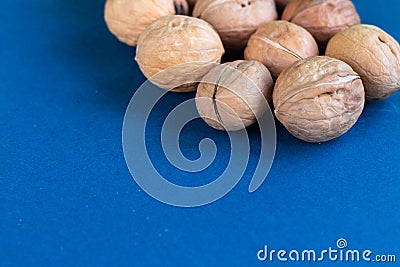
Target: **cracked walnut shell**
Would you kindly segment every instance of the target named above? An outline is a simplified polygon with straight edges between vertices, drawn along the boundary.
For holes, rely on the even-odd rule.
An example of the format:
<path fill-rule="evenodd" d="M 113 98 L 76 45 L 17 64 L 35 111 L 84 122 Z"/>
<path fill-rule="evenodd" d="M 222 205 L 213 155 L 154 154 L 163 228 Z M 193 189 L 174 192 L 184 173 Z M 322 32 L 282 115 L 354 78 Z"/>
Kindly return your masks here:
<path fill-rule="evenodd" d="M 249 38 L 257 29 L 261 25 L 266 22 L 272 21 L 277 19 L 277 12 L 274 0 L 198 0 L 193 11 L 193 16 L 200 18 L 210 23 L 216 30 L 219 34 L 226 48 L 235 49 L 241 49 L 245 47 Z"/>
<path fill-rule="evenodd" d="M 132 46 L 136 46 L 138 38 L 147 26 L 157 19 L 163 16 L 178 14 L 188 14 L 188 3 L 184 0 L 107 0 L 105 6 L 104 17 L 110 31 L 122 42 Z"/>
<path fill-rule="evenodd" d="M 143 74 L 152 82 L 163 89 L 170 90 L 177 92 L 187 92 L 196 90 L 196 82 L 200 82 L 202 78 L 210 69 L 215 63 L 219 63 L 224 52 L 223 45 L 216 31 L 206 21 L 186 16 L 174 15 L 160 18 L 150 25 L 146 29 L 140 37 L 136 49 L 136 60 Z"/>
<path fill-rule="evenodd" d="M 286 21 L 274 21 L 262 25 L 251 37 L 245 50 L 244 57 L 248 60 L 257 60 L 261 62 L 270 70 L 273 77 L 277 78 L 282 71 L 296 61 L 306 58 L 319 55 L 317 43 L 309 32 L 302 27 Z"/>
<path fill-rule="evenodd" d="M 273 85 L 273 81 L 269 71 L 262 63 L 255 61 L 247 61 L 239 60 L 233 62 L 215 66 L 202 80 L 198 87 L 196 98 L 196 106 L 199 113 L 206 123 L 212 127 L 219 130 L 234 131 L 240 130 L 254 123 L 268 108 L 268 101 L 271 101 L 271 96 Z"/>
<path fill-rule="evenodd" d="M 359 75 L 347 64 L 339 60 L 324 56 L 318 56 L 295 62 L 293 65 L 283 71 L 279 77 L 276 83 L 273 94 L 273 101 L 277 118 L 291 134 L 300 139 L 309 142 L 324 142 L 338 137 L 345 133 L 355 124 L 362 112 L 365 102 L 365 98 L 363 85 Z"/>
<path fill-rule="evenodd" d="M 369 101 L 375 101 L 384 99 L 388 97 L 398 90 L 400 86 L 400 47 L 398 42 L 388 34 L 379 28 L 371 25 L 357 25 L 335 35 L 328 44 L 326 52 L 327 55 L 342 60 L 347 63 L 361 76 L 366 92 L 366 99 Z"/>
<path fill-rule="evenodd" d="M 282 16 L 282 19 L 292 22 L 305 28 L 310 32 L 321 46 L 325 46 L 331 37 L 337 33 L 343 30 L 360 23 L 360 18 L 353 4 L 350 0 L 295 0 L 287 5 Z"/>

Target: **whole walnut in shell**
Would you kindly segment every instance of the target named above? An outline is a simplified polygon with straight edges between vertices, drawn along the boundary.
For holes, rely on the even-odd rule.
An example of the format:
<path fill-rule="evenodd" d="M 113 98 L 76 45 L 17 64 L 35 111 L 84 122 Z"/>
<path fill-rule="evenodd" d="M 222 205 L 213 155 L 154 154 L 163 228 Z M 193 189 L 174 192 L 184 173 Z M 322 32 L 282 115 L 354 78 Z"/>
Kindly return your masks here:
<path fill-rule="evenodd" d="M 240 130 L 254 123 L 268 108 L 268 103 L 271 99 L 273 84 L 272 78 L 268 70 L 262 63 L 255 61 L 247 61 L 239 60 L 233 62 L 215 66 L 203 79 L 199 85 L 196 96 L 196 105 L 199 113 L 208 125 L 219 130 L 233 131 Z"/>
<path fill-rule="evenodd" d="M 246 47 L 244 55 L 246 60 L 256 60 L 262 62 L 271 72 L 272 76 L 276 78 L 286 68 L 296 61 L 302 59 L 318 55 L 318 45 L 310 33 L 303 28 L 287 21 L 274 21 L 262 25 L 251 37 Z"/>
<path fill-rule="evenodd" d="M 105 20 L 109 29 L 120 41 L 132 46 L 136 46 L 138 38 L 147 26 L 157 19 L 163 16 L 178 14 L 188 14 L 188 5 L 186 0 L 107 0 L 105 6 Z"/>
<path fill-rule="evenodd" d="M 373 101 L 385 99 L 398 90 L 400 86 L 400 49 L 399 44 L 394 38 L 379 28 L 371 25 L 357 25 L 339 33 L 332 38 L 328 44 L 326 52 L 327 55 L 342 60 L 347 63 L 361 76 L 366 92 L 366 100 Z"/>
<path fill-rule="evenodd" d="M 213 65 L 209 63 L 219 63 L 224 52 L 223 45 L 216 31 L 205 21 L 195 18 L 184 16 L 174 15 L 160 18 L 150 25 L 139 38 L 136 51 L 136 60 L 143 74 L 152 82 L 161 88 L 178 92 L 196 91 L 196 84 L 188 84 L 188 81 L 199 82 Z"/>
<path fill-rule="evenodd" d="M 198 0 L 193 11 L 193 16 L 207 21 L 214 27 L 219 34 L 226 48 L 235 49 L 240 49 L 244 48 L 248 40 L 258 27 L 264 23 L 277 19 L 277 12 L 274 0 Z"/>
<path fill-rule="evenodd" d="M 320 57 L 319 56 L 298 61 L 282 72 L 277 81 L 273 94 L 273 100 L 276 116 L 289 132 L 299 139 L 309 142 L 324 142 L 338 137 L 345 133 L 355 124 L 363 110 L 365 98 L 363 85 L 359 75 L 347 64 L 339 60 L 324 56 Z"/>
<path fill-rule="evenodd" d="M 321 46 L 325 46 L 331 37 L 337 33 L 352 26 L 360 23 L 360 18 L 353 4 L 350 0 L 295 0 L 287 5 L 282 16 L 282 19 L 292 22 L 305 28 L 312 34 Z"/>

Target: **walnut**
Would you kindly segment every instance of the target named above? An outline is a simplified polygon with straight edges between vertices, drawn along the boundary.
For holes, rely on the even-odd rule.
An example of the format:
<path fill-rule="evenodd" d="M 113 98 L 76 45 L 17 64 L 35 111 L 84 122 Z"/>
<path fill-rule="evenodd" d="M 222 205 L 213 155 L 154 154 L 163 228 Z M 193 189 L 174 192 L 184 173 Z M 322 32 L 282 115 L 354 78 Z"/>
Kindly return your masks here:
<path fill-rule="evenodd" d="M 196 90 L 196 84 L 187 84 L 187 80 L 196 81 L 200 81 L 203 76 L 208 72 L 212 65 L 206 63 L 219 63 L 224 52 L 223 44 L 215 30 L 205 21 L 195 18 L 177 15 L 161 17 L 145 29 L 138 41 L 136 52 L 136 60 L 143 74 L 152 82 L 161 88 L 178 92 L 186 92 Z M 178 88 L 173 87 L 176 85 L 185 85 Z"/>
<path fill-rule="evenodd" d="M 360 23 L 360 18 L 353 4 L 350 0 L 295 0 L 287 5 L 282 16 L 282 19 L 292 22 L 305 28 L 312 34 L 320 45 L 324 47 L 331 37 L 337 33 L 352 26 Z"/>
<path fill-rule="evenodd" d="M 145 0 L 107 0 L 105 6 L 105 20 L 109 29 L 120 41 L 132 46 L 136 46 L 138 38 L 147 26 L 157 19 L 163 16 L 178 14 L 188 14 L 188 5 L 186 0 L 151 0 L 153 1 Z"/>
<path fill-rule="evenodd" d="M 268 70 L 262 63 L 255 61 L 247 61 L 240 60 L 215 66 L 203 79 L 199 85 L 196 96 L 196 105 L 199 113 L 208 125 L 216 129 L 221 130 L 234 131 L 242 129 L 254 123 L 268 108 L 268 99 L 270 102 L 273 85 L 272 78 Z"/>
<path fill-rule="evenodd" d="M 193 11 L 193 16 L 203 19 L 210 23 L 216 30 L 219 34 L 226 48 L 238 50 L 244 48 L 249 38 L 261 24 L 277 19 L 277 12 L 274 0 L 198 0 Z"/>
<path fill-rule="evenodd" d="M 289 132 L 299 139 L 309 142 L 324 142 L 338 137 L 345 133 L 355 124 L 363 110 L 365 100 L 364 88 L 359 75 L 347 64 L 339 60 L 324 56 L 318 56 L 298 61 L 282 72 L 277 81 L 273 94 L 273 100 L 276 116 Z"/>
<path fill-rule="evenodd" d="M 296 61 L 305 58 L 318 55 L 318 47 L 316 42 L 310 33 L 303 28 L 287 21 L 274 21 L 262 25 L 251 37 L 246 48 L 244 53 L 245 59 L 252 60 L 256 60 L 261 62 L 270 70 L 273 77 L 278 77 L 282 70 L 289 66 Z"/>
<path fill-rule="evenodd" d="M 373 101 L 385 99 L 398 90 L 400 86 L 400 50 L 399 43 L 391 36 L 379 28 L 371 25 L 357 25 L 335 35 L 328 44 L 326 55 L 342 60 L 347 63 L 361 76 L 366 92 L 366 100 Z"/>

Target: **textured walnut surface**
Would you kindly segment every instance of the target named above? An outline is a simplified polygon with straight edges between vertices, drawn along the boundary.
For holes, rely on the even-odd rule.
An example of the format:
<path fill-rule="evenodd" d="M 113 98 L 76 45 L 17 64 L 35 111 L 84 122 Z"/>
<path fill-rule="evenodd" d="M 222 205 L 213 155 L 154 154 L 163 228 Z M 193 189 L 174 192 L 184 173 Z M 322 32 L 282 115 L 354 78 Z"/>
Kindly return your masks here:
<path fill-rule="evenodd" d="M 254 33 L 258 27 L 264 23 L 277 19 L 277 12 L 274 0 L 198 0 L 193 11 L 193 16 L 206 20 L 213 26 L 220 35 L 225 47 L 237 49 L 244 48 L 252 33 Z"/>
<path fill-rule="evenodd" d="M 287 21 L 274 21 L 262 25 L 251 37 L 246 48 L 244 53 L 245 59 L 252 60 L 257 60 L 263 63 L 271 72 L 274 77 L 278 77 L 282 70 L 298 60 L 318 55 L 318 47 L 316 42 L 310 33 L 303 28 Z"/>
<path fill-rule="evenodd" d="M 105 6 L 105 20 L 109 29 L 120 41 L 132 46 L 135 46 L 140 35 L 144 31 L 147 26 L 160 17 L 183 12 L 184 13 L 188 13 L 188 6 L 186 0 L 107 0 Z"/>
<path fill-rule="evenodd" d="M 395 39 L 385 32 L 377 27 L 369 25 L 357 25 L 334 36 L 328 44 L 326 54 L 344 61 L 350 65 L 362 77 L 366 92 L 366 100 L 373 101 L 384 99 L 388 97 L 399 89 L 400 85 L 400 48 L 399 44 Z"/>
<path fill-rule="evenodd" d="M 257 117 L 262 115 L 268 107 L 268 100 L 271 100 L 271 96 L 273 84 L 272 78 L 267 68 L 262 64 L 256 61 L 246 61 L 241 60 L 221 65 L 212 68 L 199 85 L 196 96 L 196 105 L 199 113 L 207 123 L 215 129 L 233 131 L 242 129 L 254 123 Z"/>
<path fill-rule="evenodd" d="M 324 142 L 335 138 L 347 132 L 355 123 L 362 112 L 364 105 L 364 90 L 362 82 L 358 74 L 354 72 L 350 66 L 339 60 L 323 56 L 325 57 L 314 57 L 298 61 L 281 73 L 277 81 L 273 94 L 273 100 L 275 109 L 275 113 L 278 119 L 287 129 L 291 133 L 296 137 L 305 141 L 312 142 Z"/>
<path fill-rule="evenodd" d="M 321 45 L 326 45 L 330 38 L 337 33 L 352 26 L 360 23 L 360 18 L 353 4 L 350 0 L 295 0 L 287 5 L 282 16 L 282 19 L 295 23 L 307 29 Z"/>
<path fill-rule="evenodd" d="M 199 82 L 209 69 L 205 63 L 210 62 L 219 62 L 224 52 L 223 45 L 218 35 L 212 27 L 205 21 L 191 17 L 174 15 L 160 18 L 148 27 L 146 29 L 140 37 L 137 45 L 136 60 L 142 72 L 148 79 L 157 74 L 159 75 L 150 80 L 162 88 L 168 89 L 169 84 L 175 84 L 182 80 L 182 84 L 189 79 Z M 185 91 L 192 91 L 196 88 L 185 88 Z M 171 71 L 164 71 L 171 67 L 175 67 Z M 187 64 L 181 67 L 176 67 L 182 64 Z M 161 70 L 165 73 L 158 74 Z"/>

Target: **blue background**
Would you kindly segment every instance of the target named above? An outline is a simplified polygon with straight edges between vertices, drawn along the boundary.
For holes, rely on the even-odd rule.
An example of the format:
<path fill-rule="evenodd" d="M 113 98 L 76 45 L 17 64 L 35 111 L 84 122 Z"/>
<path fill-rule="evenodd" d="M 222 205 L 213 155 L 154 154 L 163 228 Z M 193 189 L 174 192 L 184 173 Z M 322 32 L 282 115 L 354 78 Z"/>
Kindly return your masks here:
<path fill-rule="evenodd" d="M 375 253 L 400 255 L 400 93 L 383 102 L 368 104 L 357 125 L 346 135 L 334 141 L 319 145 L 306 144 L 292 137 L 279 124 L 276 158 L 268 179 L 256 193 L 250 195 L 247 190 L 257 159 L 259 136 L 256 126 L 250 128 L 252 155 L 246 175 L 235 189 L 220 201 L 204 207 L 188 209 L 171 207 L 153 200 L 136 185 L 125 164 L 121 144 L 121 132 L 124 113 L 131 96 L 144 80 L 133 60 L 135 50 L 118 42 L 108 31 L 103 21 L 103 1 L 86 1 L 68 0 L 51 1 L 3 0 L 0 12 L 0 258 L 0 266 L 206 266 L 234 266 L 273 265 L 257 262 L 256 252 L 266 244 L 275 249 L 322 249 L 335 246 L 337 238 L 346 238 L 351 249 L 372 249 Z M 162 120 L 173 106 L 194 95 L 169 94 L 152 114 L 149 138 L 151 155 L 161 172 L 170 173 L 174 182 L 193 185 L 204 184 L 212 180 L 210 171 L 194 177 L 173 170 L 162 155 L 158 138 Z M 364 23 L 377 24 L 400 40 L 398 15 L 400 7 L 397 0 L 365 1 L 354 1 Z M 196 158 L 198 141 L 207 136 L 213 138 L 218 145 L 218 157 L 213 167 L 217 173 L 222 171 L 229 153 L 226 135 L 210 129 L 198 120 L 188 125 L 181 136 L 182 151 L 190 158 Z"/>

